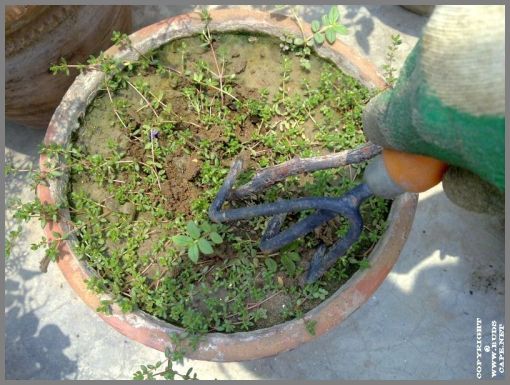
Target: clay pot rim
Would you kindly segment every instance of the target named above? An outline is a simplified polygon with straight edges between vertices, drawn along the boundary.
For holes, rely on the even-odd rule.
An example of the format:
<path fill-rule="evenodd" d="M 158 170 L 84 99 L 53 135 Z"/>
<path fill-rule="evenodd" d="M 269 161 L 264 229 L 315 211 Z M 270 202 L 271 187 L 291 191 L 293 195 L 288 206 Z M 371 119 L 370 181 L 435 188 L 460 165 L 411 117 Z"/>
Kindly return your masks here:
<path fill-rule="evenodd" d="M 5 31 L 6 37 L 22 28 L 27 24 L 48 10 L 52 6 L 46 5 L 5 5 Z"/>
<path fill-rule="evenodd" d="M 301 319 L 293 320 L 267 328 L 253 331 L 228 334 L 218 333 L 209 333 L 202 338 L 197 349 L 188 353 L 187 357 L 196 359 L 227 362 L 249 360 L 271 356 L 290 350 L 323 334 L 335 327 L 370 298 L 394 265 L 404 244 L 411 227 L 417 202 L 417 194 L 403 194 L 393 202 L 388 219 L 388 229 L 369 256 L 371 267 L 357 272 L 331 296 L 309 312 Z M 44 144 L 55 143 L 63 145 L 69 143 L 71 135 L 79 126 L 78 118 L 84 115 L 86 107 L 93 99 L 104 76 L 97 72 L 88 72 L 77 77 L 67 92 L 53 115 L 44 140 Z M 111 315 L 97 313 L 102 319 L 124 335 L 153 348 L 164 351 L 166 347 L 174 348 L 169 333 L 183 332 L 182 328 L 177 327 L 139 310 L 123 314 L 118 305 L 113 304 Z M 282 36 L 284 32 L 299 33 L 299 29 L 290 18 L 258 11 L 231 8 L 211 11 L 212 20 L 209 26 L 212 32 L 244 31 Z M 160 21 L 129 35 L 134 47 L 141 52 L 158 47 L 171 40 L 195 34 L 201 31 L 203 23 L 197 13 L 189 13 Z M 351 48 L 338 40 L 333 46 L 323 46 L 317 51 L 318 55 L 331 60 L 344 71 L 356 77 L 369 87 L 384 88 L 386 84 L 377 73 L 375 66 L 361 57 Z M 95 310 L 99 305 L 101 299 L 110 298 L 107 294 L 100 297 L 87 289 L 84 281 L 94 273 L 82 262 L 72 250 L 72 240 L 60 243 L 58 265 L 70 285 L 88 306 Z M 50 181 L 49 187 L 40 185 L 37 192 L 40 201 L 51 203 L 60 202 L 69 176 Z M 65 221 L 54 223 L 48 223 L 44 230 L 48 239 L 54 239 L 53 232 L 66 231 Z M 111 47 L 105 53 L 127 59 L 138 57 L 137 53 L 128 49 L 120 51 L 118 47 Z M 317 321 L 313 337 L 306 329 L 305 321 Z M 40 166 L 42 171 L 46 170 L 46 156 L 40 155 Z M 66 208 L 62 213 L 63 219 L 69 219 L 69 212 Z M 302 23 L 306 32 L 310 33 L 310 25 Z"/>

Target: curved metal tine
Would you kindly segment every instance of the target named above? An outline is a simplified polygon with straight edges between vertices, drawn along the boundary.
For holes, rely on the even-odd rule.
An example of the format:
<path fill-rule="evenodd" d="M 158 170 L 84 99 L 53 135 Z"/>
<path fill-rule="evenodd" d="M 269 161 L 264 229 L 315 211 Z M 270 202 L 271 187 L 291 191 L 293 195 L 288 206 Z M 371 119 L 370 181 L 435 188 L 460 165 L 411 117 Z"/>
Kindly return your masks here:
<path fill-rule="evenodd" d="M 234 161 L 224 182 L 212 203 L 209 209 L 208 214 L 211 220 L 215 222 L 221 223 L 229 220 L 225 218 L 225 214 L 220 211 L 237 178 L 242 171 L 243 167 L 243 162 L 241 158 L 234 159 Z"/>
<path fill-rule="evenodd" d="M 327 251 L 323 248 L 318 249 L 313 258 L 306 274 L 305 283 L 313 283 L 323 275 L 341 256 L 345 254 L 350 247 L 357 241 L 362 231 L 363 225 L 363 221 L 358 209 L 343 215 L 350 220 L 350 227 L 346 235 L 330 247 Z"/>
<path fill-rule="evenodd" d="M 287 214 L 283 214 L 273 217 L 268 224 L 266 230 L 261 239 L 259 246 L 263 252 L 273 252 L 287 245 L 297 239 L 309 233 L 324 223 L 341 214 L 337 212 L 328 210 L 318 210 L 318 211 L 301 220 L 282 232 L 278 233 L 278 231 L 283 223 L 283 220 L 279 223 L 277 228 L 275 223 L 271 223 L 274 219 Z"/>
<path fill-rule="evenodd" d="M 339 215 L 345 216 L 353 223 L 361 222 L 361 230 L 362 228 L 362 221 L 359 212 L 359 207 L 363 201 L 373 194 L 366 184 L 360 184 L 339 198 L 325 198 L 317 197 L 308 199 L 307 203 L 314 203 L 314 208 L 320 209 L 318 211 L 301 220 L 287 229 L 279 233 L 278 232 L 283 222 L 284 214 L 280 214 L 269 221 L 265 232 L 261 240 L 260 245 L 261 250 L 265 252 L 273 252 L 299 238 L 307 234 L 324 223 Z M 286 201 L 283 200 L 276 202 L 288 205 L 288 211 L 293 210 L 294 205 L 304 198 Z M 270 210 L 272 207 L 265 206 Z"/>
<path fill-rule="evenodd" d="M 260 246 L 263 251 L 265 251 L 262 247 L 263 244 L 278 234 L 279 231 L 287 216 L 287 213 L 283 213 L 274 216 L 270 218 L 263 233 L 261 237 Z M 268 252 L 272 250 L 267 250 Z"/>
<path fill-rule="evenodd" d="M 256 217 L 263 216 L 267 216 L 271 217 L 280 214 L 292 212 L 297 212 L 305 210 L 314 209 L 319 210 L 334 211 L 341 215 L 347 208 L 348 202 L 344 202 L 339 198 L 317 197 L 306 197 L 304 198 L 298 198 L 290 200 L 284 200 L 271 203 L 263 204 L 247 207 L 230 209 L 223 211 L 210 211 L 210 218 L 216 222 L 225 222 L 250 219 Z M 338 204 L 340 200 L 344 204 Z"/>

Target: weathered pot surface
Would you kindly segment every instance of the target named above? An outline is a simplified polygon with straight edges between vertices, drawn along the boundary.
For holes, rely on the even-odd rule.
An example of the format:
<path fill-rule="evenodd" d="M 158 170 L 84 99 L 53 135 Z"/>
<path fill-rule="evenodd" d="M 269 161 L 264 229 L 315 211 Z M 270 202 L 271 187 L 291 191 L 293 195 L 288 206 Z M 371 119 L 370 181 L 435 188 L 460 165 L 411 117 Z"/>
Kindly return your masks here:
<path fill-rule="evenodd" d="M 371 267 L 357 272 L 329 298 L 306 314 L 303 319 L 292 320 L 269 328 L 248 332 L 240 332 L 231 334 L 213 333 L 204 336 L 197 349 L 186 355 L 190 358 L 213 361 L 243 361 L 271 356 L 290 350 L 327 332 L 339 324 L 371 297 L 393 267 L 406 240 L 411 227 L 417 202 L 417 194 L 403 194 L 393 202 L 388 219 L 388 229 L 369 256 Z M 71 138 L 71 133 L 79 127 L 78 119 L 96 94 L 104 75 L 99 72 L 90 72 L 77 77 L 54 114 L 46 134 L 45 143 L 68 144 Z M 112 315 L 97 314 L 105 321 L 126 336 L 146 345 L 162 351 L 167 347 L 173 347 L 169 334 L 184 330 L 140 311 L 124 314 L 117 305 L 112 305 Z M 299 33 L 299 29 L 291 19 L 266 13 L 239 9 L 211 10 L 212 21 L 209 26 L 211 31 L 224 32 L 239 30 L 281 36 L 286 32 Z M 167 19 L 139 30 L 130 36 L 135 48 L 142 52 L 156 48 L 171 40 L 202 32 L 203 24 L 198 14 L 191 13 Z M 319 56 L 328 58 L 347 73 L 357 78 L 365 85 L 371 88 L 384 88 L 385 84 L 373 65 L 356 54 L 355 50 L 338 41 L 332 46 L 325 45 L 318 50 Z M 86 288 L 85 280 L 94 273 L 73 252 L 73 240 L 60 243 L 60 254 L 58 265 L 71 286 L 93 311 L 99 306 L 100 298 Z M 38 195 L 42 202 L 56 203 L 61 199 L 67 177 L 50 182 L 50 187 L 38 186 Z M 120 50 L 113 46 L 106 53 L 127 59 L 137 58 L 138 54 L 128 49 Z M 45 229 L 48 238 L 53 239 L 52 231 L 62 232 L 66 230 L 64 222 L 48 224 Z M 305 329 L 305 321 L 316 320 L 316 332 L 313 336 Z M 44 172 L 46 158 L 42 155 L 40 161 L 41 168 Z M 310 26 L 304 25 L 305 32 L 310 34 Z M 69 211 L 62 212 L 64 218 L 69 218 Z"/>
<path fill-rule="evenodd" d="M 5 6 L 6 16 L 5 30 L 6 34 L 5 49 L 6 81 L 5 88 L 6 94 L 5 109 L 7 117 L 19 123 L 36 128 L 46 128 L 56 107 L 78 72 L 74 70 L 70 70 L 70 76 L 53 76 L 49 70 L 50 65 L 55 64 L 63 57 L 69 62 L 84 62 L 90 54 L 97 54 L 111 45 L 111 35 L 113 31 L 130 32 L 132 27 L 131 6 L 104 5 L 98 6 L 83 6 L 73 5 L 45 6 L 40 5 L 16 6 Z"/>

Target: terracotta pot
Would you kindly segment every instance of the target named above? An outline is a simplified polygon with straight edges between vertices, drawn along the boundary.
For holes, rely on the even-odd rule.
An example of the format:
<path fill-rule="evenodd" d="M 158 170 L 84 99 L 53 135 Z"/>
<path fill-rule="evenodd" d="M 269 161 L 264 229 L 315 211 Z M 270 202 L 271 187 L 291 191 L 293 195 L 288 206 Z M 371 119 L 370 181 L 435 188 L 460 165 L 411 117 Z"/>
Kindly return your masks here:
<path fill-rule="evenodd" d="M 271 356 L 292 349 L 325 333 L 337 326 L 368 299 L 383 281 L 394 265 L 405 242 L 412 224 L 418 196 L 414 194 L 403 194 L 393 202 L 388 219 L 388 229 L 369 256 L 371 267 L 357 272 L 339 290 L 317 307 L 307 313 L 303 319 L 294 320 L 268 328 L 255 331 L 230 334 L 212 333 L 205 336 L 197 349 L 189 354 L 190 358 L 214 361 L 241 361 Z M 64 145 L 70 142 L 71 133 L 79 127 L 78 119 L 85 111 L 87 104 L 93 99 L 104 76 L 101 72 L 90 72 L 77 78 L 64 97 L 49 125 L 44 143 L 58 143 Z M 168 334 L 183 330 L 140 311 L 124 314 L 117 305 L 112 305 L 112 315 L 98 314 L 102 319 L 123 334 L 146 345 L 162 351 L 168 346 L 173 347 Z M 300 33 L 292 20 L 266 13 L 236 9 L 211 11 L 212 21 L 209 28 L 213 31 L 230 31 L 243 30 L 281 36 L 285 32 Z M 146 27 L 131 35 L 133 45 L 142 52 L 155 48 L 173 39 L 189 36 L 202 30 L 203 24 L 196 13 L 174 17 Z M 319 55 L 330 59 L 344 71 L 357 77 L 368 87 L 384 87 L 385 83 L 377 73 L 374 65 L 357 55 L 353 49 L 338 41 L 332 46 L 325 45 L 318 50 Z M 65 277 L 76 292 L 94 311 L 100 303 L 98 296 L 87 290 L 84 280 L 93 274 L 73 251 L 73 241 L 61 244 L 58 264 Z M 39 185 L 38 194 L 42 201 L 55 202 L 59 201 L 66 182 L 66 177 L 52 182 L 49 187 Z M 106 53 L 125 59 L 138 57 L 135 52 L 112 47 Z M 64 222 L 48 224 L 45 230 L 48 238 L 52 239 L 52 231 L 65 231 Z M 304 327 L 307 320 L 316 320 L 316 335 L 312 336 Z M 43 172 L 46 159 L 43 155 L 39 161 Z M 69 219 L 69 212 L 63 211 L 64 218 Z M 304 29 L 309 33 L 311 28 L 305 24 Z"/>
<path fill-rule="evenodd" d="M 77 71 L 72 71 L 70 76 L 53 76 L 49 70 L 50 65 L 59 61 L 62 56 L 69 62 L 84 62 L 91 55 L 95 55 L 112 45 L 111 36 L 114 30 L 125 32 L 131 32 L 131 10 L 129 6 L 37 6 L 6 6 L 5 44 L 6 66 L 6 100 L 5 109 L 7 118 L 28 126 L 46 128 L 55 109 L 61 101 L 62 97 L 77 75 Z"/>

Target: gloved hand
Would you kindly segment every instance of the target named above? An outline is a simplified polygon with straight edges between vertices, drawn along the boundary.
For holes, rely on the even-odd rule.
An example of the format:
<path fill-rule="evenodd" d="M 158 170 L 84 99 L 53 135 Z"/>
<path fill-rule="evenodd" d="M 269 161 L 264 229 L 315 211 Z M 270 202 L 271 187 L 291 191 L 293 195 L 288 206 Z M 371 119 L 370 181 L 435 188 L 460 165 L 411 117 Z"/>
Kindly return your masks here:
<path fill-rule="evenodd" d="M 406 61 L 394 89 L 386 90 L 371 100 L 365 109 L 363 117 L 364 131 L 369 140 L 386 148 L 427 156 L 440 160 L 449 165 L 444 176 L 445 164 L 432 162 L 432 175 L 441 180 L 446 194 L 455 203 L 470 210 L 489 212 L 504 212 L 504 120 L 505 104 L 504 81 L 505 44 L 504 5 L 482 6 L 464 6 L 437 6 L 424 29 L 422 36 Z M 380 158 L 368 169 L 367 180 L 374 179 L 375 163 L 382 163 Z M 423 170 L 423 174 L 427 174 L 426 166 L 418 161 L 415 165 L 416 171 Z M 402 189 L 410 191 L 401 180 L 396 182 Z M 393 158 L 398 158 L 400 153 L 392 153 Z M 393 177 L 400 171 L 393 168 Z M 401 162 L 401 168 L 405 169 L 407 165 Z"/>

